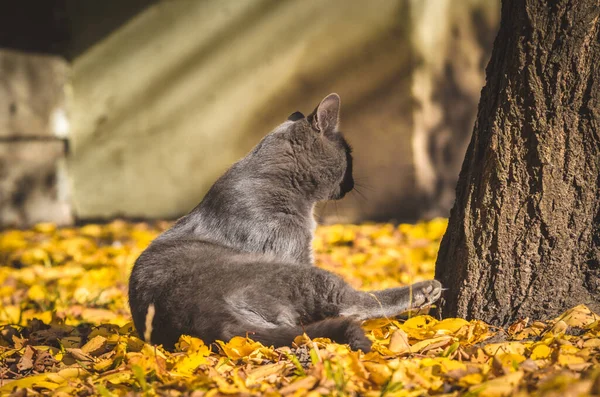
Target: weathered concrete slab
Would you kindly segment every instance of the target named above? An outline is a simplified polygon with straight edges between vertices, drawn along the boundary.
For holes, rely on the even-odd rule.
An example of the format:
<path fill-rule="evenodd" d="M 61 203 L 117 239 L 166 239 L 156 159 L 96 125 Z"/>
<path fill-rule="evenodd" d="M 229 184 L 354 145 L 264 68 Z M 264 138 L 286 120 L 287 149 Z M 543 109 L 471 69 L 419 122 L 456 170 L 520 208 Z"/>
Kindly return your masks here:
<path fill-rule="evenodd" d="M 413 220 L 429 214 L 447 214 L 453 200 L 454 186 L 470 132 L 483 79 L 483 71 L 498 18 L 498 0 L 348 0 L 343 2 L 256 0 L 159 1 L 73 60 L 72 152 L 68 163 L 77 215 L 82 218 L 106 218 L 118 215 L 137 217 L 177 217 L 192 208 L 224 170 L 257 143 L 259 139 L 297 109 L 309 113 L 326 94 L 336 92 L 342 96 L 342 129 L 355 147 L 357 181 L 363 185 L 364 198 L 354 194 L 335 205 L 329 205 L 326 221 Z"/>
<path fill-rule="evenodd" d="M 69 187 L 65 172 L 64 159 L 64 141 L 38 141 L 0 142 L 0 227 L 13 226 L 23 227 L 38 222 L 55 222 L 62 225 L 72 223 L 73 219 L 71 211 L 69 196 Z"/>
<path fill-rule="evenodd" d="M 67 96 L 69 71 L 70 67 L 62 58 L 53 56 L 27 54 L 12 50 L 0 49 L 0 138 L 15 137 L 66 137 L 69 131 L 67 104 Z"/>

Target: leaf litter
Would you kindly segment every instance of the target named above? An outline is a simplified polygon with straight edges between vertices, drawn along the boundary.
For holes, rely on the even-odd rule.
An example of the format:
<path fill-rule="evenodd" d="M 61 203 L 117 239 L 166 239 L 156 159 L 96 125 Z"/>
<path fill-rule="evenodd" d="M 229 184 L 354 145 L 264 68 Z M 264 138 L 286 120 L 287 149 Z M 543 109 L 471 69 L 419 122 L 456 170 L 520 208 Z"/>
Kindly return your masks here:
<path fill-rule="evenodd" d="M 143 342 L 136 333 L 129 315 L 126 295 L 128 275 L 136 258 L 156 235 L 168 227 L 168 223 L 130 223 L 118 220 L 105 225 L 59 228 L 51 224 L 39 224 L 28 230 L 8 230 L 0 233 L 0 395 L 115 396 L 127 395 L 208 396 L 243 395 L 295 396 L 342 395 L 381 396 L 465 395 L 470 396 L 572 396 L 600 394 L 600 317 L 583 305 L 570 309 L 557 318 L 544 321 L 519 320 L 505 330 L 492 327 L 480 321 L 456 318 L 440 320 L 425 313 L 412 313 L 406 319 L 380 319 L 364 322 L 363 327 L 374 344 L 372 353 L 364 354 L 324 339 L 309 340 L 306 336 L 297 336 L 293 346 L 274 349 L 244 337 L 237 337 L 208 346 L 196 337 L 182 336 L 173 353 Z M 355 287 L 367 290 L 405 285 L 433 277 L 436 254 L 447 223 L 443 218 L 412 225 L 372 224 L 323 226 L 318 228 L 314 244 L 316 261 L 319 266 L 339 274 Z"/>

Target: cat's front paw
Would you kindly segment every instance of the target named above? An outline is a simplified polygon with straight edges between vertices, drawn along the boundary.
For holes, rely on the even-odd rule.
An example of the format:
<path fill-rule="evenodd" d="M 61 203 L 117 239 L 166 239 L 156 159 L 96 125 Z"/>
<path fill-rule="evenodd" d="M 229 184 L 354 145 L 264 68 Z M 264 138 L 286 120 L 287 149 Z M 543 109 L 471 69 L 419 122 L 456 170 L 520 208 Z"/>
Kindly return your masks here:
<path fill-rule="evenodd" d="M 411 286 L 412 288 L 413 297 L 411 307 L 418 309 L 425 307 L 430 306 L 438 300 L 441 296 L 443 289 L 442 285 L 439 281 L 435 280 L 429 280 L 417 283 Z"/>

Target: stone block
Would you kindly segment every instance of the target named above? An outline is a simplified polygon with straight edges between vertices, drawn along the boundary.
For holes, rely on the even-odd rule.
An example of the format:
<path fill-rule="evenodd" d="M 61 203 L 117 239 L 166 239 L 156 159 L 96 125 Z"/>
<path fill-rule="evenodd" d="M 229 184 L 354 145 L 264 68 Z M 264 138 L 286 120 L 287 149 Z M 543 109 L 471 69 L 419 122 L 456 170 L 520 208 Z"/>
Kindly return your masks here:
<path fill-rule="evenodd" d="M 69 66 L 66 61 L 59 57 L 53 56 L 30 54 L 0 48 L 0 138 L 52 137 L 65 138 L 69 131 L 67 100 Z"/>
<path fill-rule="evenodd" d="M 39 222 L 54 222 L 61 225 L 70 224 L 73 220 L 69 197 L 69 188 L 64 166 L 65 142 L 58 140 L 52 141 L 32 141 L 0 142 L 0 227 L 14 226 L 23 227 Z"/>

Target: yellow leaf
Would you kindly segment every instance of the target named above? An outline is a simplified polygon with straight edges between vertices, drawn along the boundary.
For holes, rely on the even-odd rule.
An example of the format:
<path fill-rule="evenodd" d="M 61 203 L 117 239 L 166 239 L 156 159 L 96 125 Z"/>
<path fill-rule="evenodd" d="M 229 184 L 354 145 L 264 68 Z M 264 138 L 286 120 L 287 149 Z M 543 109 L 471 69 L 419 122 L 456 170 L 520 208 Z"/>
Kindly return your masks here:
<path fill-rule="evenodd" d="M 458 361 L 450 359 L 446 357 L 434 357 L 432 358 L 423 358 L 420 362 L 421 367 L 435 367 L 435 371 L 440 373 L 445 374 L 452 371 L 462 370 L 466 370 L 466 365 Z"/>
<path fill-rule="evenodd" d="M 448 222 L 448 218 L 435 218 L 427 223 L 427 238 L 431 240 L 436 240 L 442 238 L 447 228 Z"/>
<path fill-rule="evenodd" d="M 362 328 L 369 331 L 382 328 L 391 325 L 395 325 L 397 328 L 399 325 L 396 321 L 388 319 L 382 318 L 380 319 L 374 319 L 365 321 L 362 325 Z"/>
<path fill-rule="evenodd" d="M 367 370 L 369 374 L 369 379 L 375 383 L 379 385 L 383 385 L 389 381 L 392 375 L 392 371 L 387 365 L 378 363 L 370 362 L 366 361 L 368 362 L 364 362 L 364 365 Z"/>
<path fill-rule="evenodd" d="M 494 364 L 501 366 L 504 372 L 512 372 L 517 370 L 519 366 L 517 365 L 527 360 L 523 355 L 510 353 L 499 353 L 494 356 Z"/>
<path fill-rule="evenodd" d="M 449 318 L 445 319 L 430 327 L 434 331 L 444 331 L 444 333 L 454 333 L 464 326 L 469 325 L 469 322 L 463 319 L 457 318 Z"/>
<path fill-rule="evenodd" d="M 244 382 L 240 378 L 238 373 L 233 373 L 228 379 L 219 375 L 211 376 L 211 380 L 213 380 L 217 385 L 218 389 L 221 393 L 228 394 L 237 394 L 247 392 L 248 390 Z M 227 380 L 231 380 L 231 383 Z"/>
<path fill-rule="evenodd" d="M 391 352 L 398 353 L 410 352 L 411 347 L 408 341 L 408 337 L 406 333 L 401 329 L 396 329 L 392 334 L 388 348 Z"/>
<path fill-rule="evenodd" d="M 105 359 L 98 359 L 93 365 L 93 369 L 98 372 L 104 372 L 114 364 L 114 359 L 112 358 L 107 358 Z"/>
<path fill-rule="evenodd" d="M 561 365 L 565 366 L 571 364 L 579 364 L 584 363 L 587 361 L 582 357 L 571 354 L 559 354 L 558 357 L 558 364 Z"/>
<path fill-rule="evenodd" d="M 30 376 L 15 380 L 7 381 L 4 385 L 0 387 L 0 394 L 4 395 L 5 393 L 8 394 L 15 388 L 19 389 L 24 388 L 39 388 L 51 390 L 58 388 L 61 384 L 50 381 L 47 374 L 40 374 L 36 375 Z M 60 378 L 62 382 L 67 380 L 63 378 Z"/>
<path fill-rule="evenodd" d="M 284 387 L 279 390 L 280 393 L 285 396 L 297 392 L 304 392 L 312 389 L 318 380 L 313 376 L 309 375 L 309 376 L 293 381 L 292 383 Z"/>
<path fill-rule="evenodd" d="M 19 320 L 20 315 L 21 311 L 19 307 L 15 305 L 8 305 L 3 307 L 0 311 L 0 323 L 7 324 L 16 324 Z"/>
<path fill-rule="evenodd" d="M 434 349 L 432 348 L 444 347 L 453 342 L 453 338 L 450 336 L 443 336 L 435 338 L 427 339 L 419 342 L 411 346 L 411 352 L 419 352 Z"/>
<path fill-rule="evenodd" d="M 583 342 L 583 346 L 586 348 L 596 348 L 600 347 L 600 338 L 593 338 L 586 340 Z"/>
<path fill-rule="evenodd" d="M 533 360 L 541 359 L 545 359 L 549 358 L 552 353 L 552 349 L 546 345 L 542 343 L 534 346 L 531 352 L 530 358 Z"/>
<path fill-rule="evenodd" d="M 87 372 L 81 368 L 73 367 L 68 368 L 61 369 L 56 373 L 48 373 L 49 380 L 59 383 L 63 382 L 64 380 L 69 379 L 76 378 L 87 374 Z"/>
<path fill-rule="evenodd" d="M 126 383 L 127 383 L 133 378 L 133 374 L 131 372 L 127 372 L 123 371 L 124 372 L 119 372 L 110 374 L 102 377 L 99 379 L 101 379 L 115 385 Z"/>
<path fill-rule="evenodd" d="M 592 312 L 586 305 L 580 305 L 575 307 L 568 310 L 556 319 L 557 322 L 562 321 L 568 326 L 580 328 L 584 328 L 592 324 L 596 321 L 600 320 L 600 316 Z"/>
<path fill-rule="evenodd" d="M 37 248 L 32 248 L 28 250 L 23 253 L 20 259 L 23 264 L 28 265 L 41 264 L 46 265 L 50 265 L 50 259 L 47 252 L 44 249 L 35 247 Z"/>
<path fill-rule="evenodd" d="M 102 228 L 100 225 L 94 224 L 89 224 L 82 227 L 81 226 L 80 232 L 81 234 L 92 237 L 96 237 L 97 238 L 102 236 L 103 232 L 102 233 Z"/>
<path fill-rule="evenodd" d="M 107 339 L 103 336 L 97 335 L 87 342 L 81 349 L 84 353 L 92 355 L 97 355 L 102 354 L 107 343 Z"/>
<path fill-rule="evenodd" d="M 409 319 L 401 325 L 401 329 L 405 331 L 407 335 L 411 338 L 420 340 L 425 339 L 431 334 L 434 334 L 428 329 L 437 323 L 437 320 L 430 316 L 426 315 L 422 315 L 420 316 L 416 316 Z"/>
<path fill-rule="evenodd" d="M 27 294 L 28 298 L 35 301 L 41 301 L 45 299 L 46 299 L 46 292 L 44 288 L 40 285 L 36 284 L 32 286 L 28 290 Z"/>
<path fill-rule="evenodd" d="M 249 355 L 256 350 L 263 347 L 259 342 L 255 342 L 247 338 L 235 336 L 227 343 L 221 341 L 217 341 L 227 356 L 232 359 L 238 359 Z"/>
<path fill-rule="evenodd" d="M 46 234 L 50 234 L 56 231 L 56 224 L 47 222 L 49 223 L 39 223 L 34 226 L 33 230 L 37 231 L 38 232 Z"/>
<path fill-rule="evenodd" d="M 179 339 L 178 343 L 176 343 L 176 348 L 181 351 L 187 351 L 198 352 L 201 347 L 205 345 L 201 339 L 187 335 L 182 335 Z"/>
<path fill-rule="evenodd" d="M 174 367 L 173 372 L 183 375 L 192 375 L 198 366 L 208 363 L 207 358 L 210 353 L 209 347 L 203 345 L 187 350 L 187 354 L 183 355 L 178 358 Z"/>
<path fill-rule="evenodd" d="M 458 380 L 459 384 L 460 385 L 464 387 L 469 387 L 469 386 L 481 384 L 483 381 L 483 374 L 479 373 L 473 373 L 465 375 Z"/>
<path fill-rule="evenodd" d="M 521 371 L 517 371 L 504 376 L 499 377 L 471 387 L 470 386 L 469 391 L 481 397 L 498 397 L 511 396 L 519 383 L 523 377 L 524 373 Z"/>
<path fill-rule="evenodd" d="M 28 245 L 27 241 L 23 238 L 23 234 L 19 231 L 7 231 L 7 232 L 0 234 L 0 252 L 9 252 L 15 250 L 21 249 L 27 247 Z"/>
<path fill-rule="evenodd" d="M 50 324 L 52 321 L 52 312 L 48 310 L 44 311 L 39 311 L 27 310 L 22 313 L 22 322 L 26 322 L 30 320 L 37 319 L 41 321 L 46 324 Z"/>
<path fill-rule="evenodd" d="M 558 320 L 550 330 L 554 335 L 556 335 L 564 333 L 568 328 L 568 324 L 564 321 L 562 320 Z"/>
<path fill-rule="evenodd" d="M 247 373 L 247 375 L 245 383 L 247 387 L 251 387 L 257 385 L 266 378 L 273 375 L 278 375 L 282 376 L 282 372 L 283 372 L 286 366 L 286 362 L 280 362 L 278 363 L 263 365 Z"/>
<path fill-rule="evenodd" d="M 562 344 L 561 344 L 559 349 L 561 354 L 577 354 L 581 350 L 567 342 Z"/>
<path fill-rule="evenodd" d="M 491 343 L 486 345 L 483 349 L 485 353 L 491 356 L 498 354 L 502 354 L 509 353 L 519 355 L 524 355 L 526 348 L 526 344 L 519 342 L 504 342 L 500 343 Z"/>

